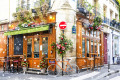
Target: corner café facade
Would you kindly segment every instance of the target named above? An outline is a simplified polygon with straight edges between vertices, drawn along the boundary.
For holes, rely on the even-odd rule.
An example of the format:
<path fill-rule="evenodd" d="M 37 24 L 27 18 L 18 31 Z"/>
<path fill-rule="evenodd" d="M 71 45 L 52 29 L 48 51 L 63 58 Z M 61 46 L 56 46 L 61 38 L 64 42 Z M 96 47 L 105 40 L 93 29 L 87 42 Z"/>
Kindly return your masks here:
<path fill-rule="evenodd" d="M 4 33 L 4 35 L 9 36 L 9 57 L 16 57 L 21 56 L 22 58 L 23 54 L 25 54 L 27 55 L 27 59 L 29 63 L 29 68 L 35 68 L 39 69 L 40 59 L 41 61 L 42 54 L 44 54 L 46 55 L 46 59 L 50 60 L 50 59 L 54 60 L 53 59 L 59 58 L 55 56 L 58 54 L 53 50 L 51 46 L 50 46 L 52 42 L 56 42 L 56 34 L 57 34 L 55 26 L 56 20 L 56 13 L 50 13 L 49 15 L 47 18 L 47 20 L 48 24 L 42 26 L 37 28 L 25 29 L 27 30 L 12 31 Z M 76 48 L 76 63 L 79 67 L 80 69 L 89 67 L 88 66 L 88 65 L 92 65 L 94 63 L 90 64 L 91 62 L 87 59 L 94 56 L 89 53 L 95 53 L 98 58 L 99 56 L 99 60 L 95 59 L 95 64 L 100 63 L 100 65 L 101 67 L 104 63 L 104 59 L 103 54 L 104 56 L 103 47 L 103 32 L 99 31 L 89 31 L 85 28 L 83 23 L 84 23 L 89 20 L 83 15 L 78 13 L 77 12 L 76 32 L 76 44 L 75 42 Z M 87 21 L 81 21 L 80 18 L 81 18 Z M 49 16 L 53 16 L 53 19 L 49 19 L 51 18 Z M 15 24 L 17 23 L 13 23 L 13 25 Z M 48 60 L 48 64 L 49 66 L 49 62 Z"/>
<path fill-rule="evenodd" d="M 100 66 L 103 66 L 104 64 L 104 51 L 103 47 L 104 49 L 103 43 L 104 45 L 103 38 L 103 33 L 102 31 L 98 31 L 97 29 L 97 31 L 93 31 L 92 29 L 92 31 L 85 28 L 85 27 L 90 21 L 90 19 L 86 18 L 84 15 L 79 12 L 77 14 L 77 21 L 76 26 L 77 24 L 76 31 L 77 32 L 76 35 L 77 38 L 76 43 L 76 54 L 77 52 L 76 57 L 77 65 L 78 65 L 80 69 L 85 68 L 91 66 L 89 65 L 93 65 L 95 64 L 95 67 L 96 65 Z M 92 62 L 88 59 L 92 57 L 93 58 L 95 54 L 95 63 L 94 64 L 94 60 L 93 60 L 92 64 L 90 63 Z"/>
<path fill-rule="evenodd" d="M 23 57 L 23 54 L 26 54 L 27 56 L 27 60 L 29 64 L 29 68 L 35 68 L 39 69 L 40 61 L 42 57 L 42 54 L 45 54 L 46 55 L 46 59 L 55 59 L 55 51 L 53 50 L 52 49 L 50 45 L 52 42 L 56 42 L 56 33 L 55 26 L 56 16 L 56 12 L 52 12 L 54 13 L 49 13 L 47 19 L 47 24 L 43 25 L 41 25 L 38 27 L 31 28 L 19 30 L 16 31 L 16 30 L 6 32 L 3 34 L 9 37 L 9 57 Z M 12 25 L 16 26 L 16 23 L 12 23 Z M 39 22 L 40 24 L 40 20 L 36 19 Z"/>

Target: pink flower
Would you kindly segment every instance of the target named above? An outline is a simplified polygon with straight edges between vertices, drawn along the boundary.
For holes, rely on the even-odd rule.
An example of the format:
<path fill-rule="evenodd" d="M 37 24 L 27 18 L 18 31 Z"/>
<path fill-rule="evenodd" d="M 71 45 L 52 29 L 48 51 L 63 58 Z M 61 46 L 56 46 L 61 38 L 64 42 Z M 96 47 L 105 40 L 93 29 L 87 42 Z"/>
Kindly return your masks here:
<path fill-rule="evenodd" d="M 61 43 L 59 46 L 57 43 L 57 48 L 60 49 L 61 47 Z"/>
<path fill-rule="evenodd" d="M 62 50 L 65 50 L 65 48 L 66 47 L 62 46 Z"/>

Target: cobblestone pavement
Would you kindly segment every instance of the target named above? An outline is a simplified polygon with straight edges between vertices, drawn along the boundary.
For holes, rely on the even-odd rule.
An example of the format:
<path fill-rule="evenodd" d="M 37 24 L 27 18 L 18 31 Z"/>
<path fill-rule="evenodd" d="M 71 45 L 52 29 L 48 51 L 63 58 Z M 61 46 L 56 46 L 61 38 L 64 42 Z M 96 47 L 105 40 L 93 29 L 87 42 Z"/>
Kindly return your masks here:
<path fill-rule="evenodd" d="M 105 80 L 109 80 L 109 79 L 113 80 L 114 79 L 115 80 L 115 78 L 119 78 L 120 73 L 112 73 L 118 70 L 120 70 L 120 65 L 111 65 L 110 69 L 111 67 L 111 69 L 109 73 L 108 72 L 108 66 L 106 65 L 102 67 L 100 71 L 100 69 L 96 71 L 87 71 L 81 72 L 76 76 L 70 76 L 66 75 L 57 77 L 51 77 L 47 75 L 42 75 L 30 74 L 16 73 L 9 73 L 7 72 L 3 73 L 3 71 L 0 71 L 0 80 L 101 80 L 101 79 Z M 106 75 L 111 74 L 108 76 Z"/>

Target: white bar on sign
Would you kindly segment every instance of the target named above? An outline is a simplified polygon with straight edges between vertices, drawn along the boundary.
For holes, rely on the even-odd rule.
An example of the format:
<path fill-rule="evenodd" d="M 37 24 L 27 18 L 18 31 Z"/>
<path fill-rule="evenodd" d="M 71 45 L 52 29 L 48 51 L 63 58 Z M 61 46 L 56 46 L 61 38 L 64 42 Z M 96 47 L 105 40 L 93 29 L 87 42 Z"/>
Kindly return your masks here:
<path fill-rule="evenodd" d="M 65 25 L 59 25 L 62 26 L 67 26 Z"/>

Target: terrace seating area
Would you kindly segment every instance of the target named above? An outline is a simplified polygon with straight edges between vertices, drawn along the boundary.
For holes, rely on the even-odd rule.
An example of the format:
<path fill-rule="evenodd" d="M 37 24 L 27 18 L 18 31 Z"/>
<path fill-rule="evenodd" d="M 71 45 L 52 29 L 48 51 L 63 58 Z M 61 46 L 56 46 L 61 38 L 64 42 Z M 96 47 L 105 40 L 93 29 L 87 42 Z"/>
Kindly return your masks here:
<path fill-rule="evenodd" d="M 14 73 L 15 72 L 20 72 L 22 69 L 21 63 L 22 59 L 22 57 L 5 57 L 5 58 L 3 62 L 3 70 L 4 72 L 7 71 Z"/>

